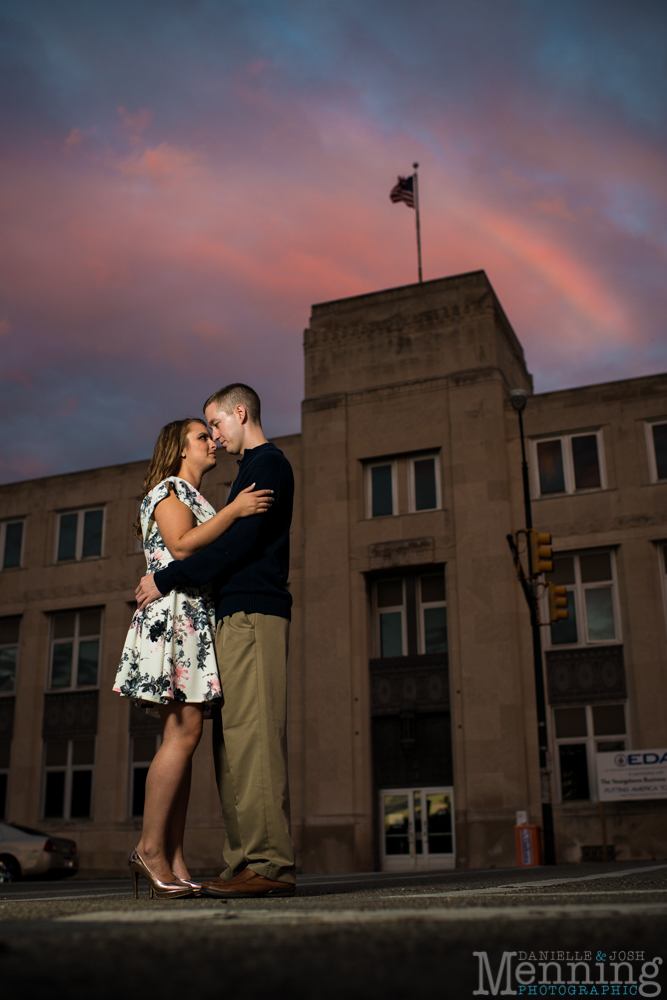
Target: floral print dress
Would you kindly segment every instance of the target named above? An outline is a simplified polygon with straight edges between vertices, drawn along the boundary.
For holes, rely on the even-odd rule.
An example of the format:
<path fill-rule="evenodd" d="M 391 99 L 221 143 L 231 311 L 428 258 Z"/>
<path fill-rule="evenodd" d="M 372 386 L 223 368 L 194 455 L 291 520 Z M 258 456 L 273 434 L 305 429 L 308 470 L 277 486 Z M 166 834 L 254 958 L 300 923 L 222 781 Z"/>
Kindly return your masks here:
<path fill-rule="evenodd" d="M 173 591 L 134 614 L 125 643 L 113 690 L 122 695 L 143 703 L 166 704 L 173 700 L 194 703 L 210 703 L 221 698 L 221 688 L 215 654 L 215 607 L 208 589 Z M 193 511 L 199 524 L 215 515 L 215 510 L 195 488 L 185 480 L 172 476 L 160 483 L 147 494 L 141 505 L 140 516 L 148 574 L 166 567 L 173 559 L 165 545 L 153 515 L 157 504 L 169 495 L 171 485 L 176 496 Z"/>

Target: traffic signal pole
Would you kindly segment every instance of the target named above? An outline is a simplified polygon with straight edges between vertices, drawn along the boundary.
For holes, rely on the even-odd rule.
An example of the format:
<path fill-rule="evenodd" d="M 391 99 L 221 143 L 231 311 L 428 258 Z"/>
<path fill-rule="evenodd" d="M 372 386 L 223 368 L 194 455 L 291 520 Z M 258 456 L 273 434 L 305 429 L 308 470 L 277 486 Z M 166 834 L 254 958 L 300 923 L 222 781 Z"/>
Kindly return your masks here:
<path fill-rule="evenodd" d="M 551 774 L 548 764 L 548 754 L 547 719 L 540 623 L 537 590 L 533 575 L 539 568 L 532 565 L 531 547 L 528 542 L 529 576 L 527 580 L 521 569 L 513 536 L 509 535 L 508 540 L 520 572 L 520 581 L 529 606 L 532 636 L 535 686 L 538 732 L 538 739 L 542 809 L 542 823 L 545 864 L 556 864 L 551 787 Z M 527 542 L 529 538 L 528 533 L 533 527 L 528 466 L 526 452 L 522 412 L 527 400 L 527 394 L 516 392 L 510 395 L 513 406 L 518 413 L 522 454 L 522 472 Z"/>

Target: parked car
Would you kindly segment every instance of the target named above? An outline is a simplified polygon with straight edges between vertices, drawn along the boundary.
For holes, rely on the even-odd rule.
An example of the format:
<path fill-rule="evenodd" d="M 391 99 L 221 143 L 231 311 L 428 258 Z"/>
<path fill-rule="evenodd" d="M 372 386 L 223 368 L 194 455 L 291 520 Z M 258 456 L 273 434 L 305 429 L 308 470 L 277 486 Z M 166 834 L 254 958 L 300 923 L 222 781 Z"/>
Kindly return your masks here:
<path fill-rule="evenodd" d="M 31 828 L 15 824 L 0 822 L 0 862 L 8 872 L 12 881 L 27 876 L 36 876 L 48 873 L 67 875 L 77 874 L 78 866 L 78 855 L 76 842 L 68 838 L 54 837 Z"/>

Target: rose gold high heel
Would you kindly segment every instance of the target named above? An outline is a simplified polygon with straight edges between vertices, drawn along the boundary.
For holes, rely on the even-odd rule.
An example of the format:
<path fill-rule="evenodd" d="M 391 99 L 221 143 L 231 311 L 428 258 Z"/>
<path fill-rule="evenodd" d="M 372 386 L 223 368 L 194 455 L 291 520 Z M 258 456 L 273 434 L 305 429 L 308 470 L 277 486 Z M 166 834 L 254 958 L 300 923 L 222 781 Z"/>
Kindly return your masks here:
<path fill-rule="evenodd" d="M 201 896 L 201 883 L 188 879 L 178 878 L 177 876 L 179 882 L 183 883 L 184 885 L 189 886 L 194 896 Z"/>
<path fill-rule="evenodd" d="M 129 860 L 130 871 L 133 885 L 134 899 L 138 899 L 138 877 L 141 876 L 149 882 L 149 898 L 165 899 L 190 897 L 194 894 L 190 885 L 180 880 L 169 882 L 161 882 L 150 870 L 135 848 Z"/>

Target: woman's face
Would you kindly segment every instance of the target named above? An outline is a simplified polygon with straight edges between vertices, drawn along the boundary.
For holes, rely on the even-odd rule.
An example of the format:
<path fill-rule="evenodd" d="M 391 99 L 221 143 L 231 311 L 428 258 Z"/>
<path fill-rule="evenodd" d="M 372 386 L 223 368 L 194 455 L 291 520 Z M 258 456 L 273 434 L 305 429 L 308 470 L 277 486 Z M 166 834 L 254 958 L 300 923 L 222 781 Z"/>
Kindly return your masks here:
<path fill-rule="evenodd" d="M 216 466 L 217 460 L 216 454 L 217 448 L 216 444 L 212 439 L 208 430 L 205 426 L 197 422 L 193 422 L 189 426 L 184 449 L 185 459 L 194 469 L 203 474 Z"/>

